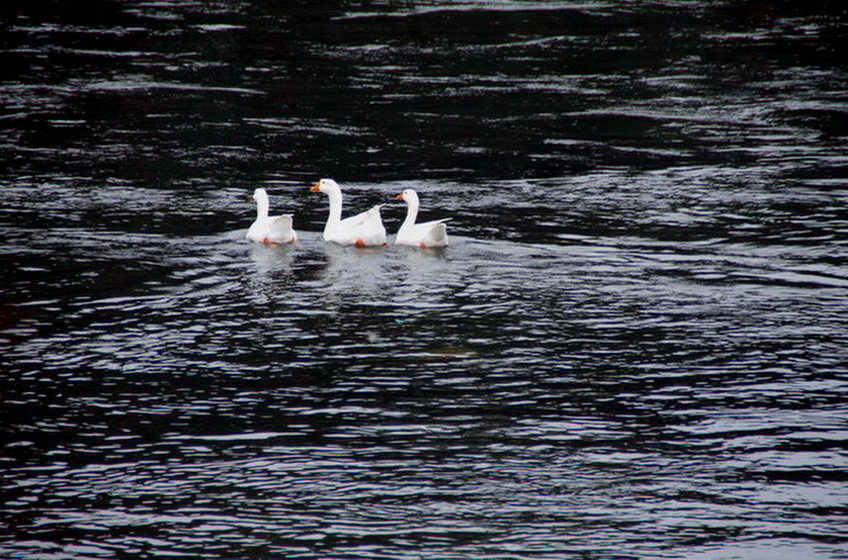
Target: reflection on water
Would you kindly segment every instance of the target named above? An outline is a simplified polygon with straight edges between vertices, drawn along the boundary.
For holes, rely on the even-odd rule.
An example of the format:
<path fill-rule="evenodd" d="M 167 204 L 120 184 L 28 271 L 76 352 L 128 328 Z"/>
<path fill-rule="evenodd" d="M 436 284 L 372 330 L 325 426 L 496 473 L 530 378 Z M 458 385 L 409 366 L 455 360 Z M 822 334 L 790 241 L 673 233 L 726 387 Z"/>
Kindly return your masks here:
<path fill-rule="evenodd" d="M 90 4 L 73 10 L 37 3 L 5 14 L 0 50 L 0 182 L 0 348 L 2 352 L 2 557 L 84 558 L 168 556 L 403 558 L 638 558 L 820 558 L 846 555 L 845 365 L 848 299 L 844 64 L 838 56 L 846 25 L 843 7 L 685 2 L 460 2 L 290 4 L 158 1 Z M 409 187 L 427 197 L 422 220 L 450 216 L 451 247 L 435 252 L 395 246 L 367 249 L 326 245 L 320 236 L 327 207 L 306 188 L 321 175 L 340 180 L 349 212 L 383 202 L 386 227 L 394 234 L 406 212 L 391 196 Z M 249 244 L 243 235 L 256 210 L 246 195 L 266 186 L 281 212 L 293 212 L 300 243 L 277 247 Z"/>

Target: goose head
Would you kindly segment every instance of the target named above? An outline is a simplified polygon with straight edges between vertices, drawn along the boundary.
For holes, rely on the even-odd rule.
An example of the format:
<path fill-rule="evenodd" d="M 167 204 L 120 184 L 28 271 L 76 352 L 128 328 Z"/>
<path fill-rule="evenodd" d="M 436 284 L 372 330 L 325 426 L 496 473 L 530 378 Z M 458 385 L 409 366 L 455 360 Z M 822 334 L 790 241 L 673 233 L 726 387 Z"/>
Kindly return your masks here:
<path fill-rule="evenodd" d="M 404 190 L 394 198 L 404 201 L 408 204 L 413 205 L 417 205 L 419 201 L 418 196 L 415 190 L 409 188 Z"/>
<path fill-rule="evenodd" d="M 338 184 L 332 179 L 322 178 L 310 188 L 310 191 L 315 192 L 323 192 L 329 194 L 333 192 L 340 192 L 340 188 Z"/>
<path fill-rule="evenodd" d="M 263 188 L 255 188 L 253 195 L 253 200 L 257 202 L 268 199 L 267 191 Z"/>

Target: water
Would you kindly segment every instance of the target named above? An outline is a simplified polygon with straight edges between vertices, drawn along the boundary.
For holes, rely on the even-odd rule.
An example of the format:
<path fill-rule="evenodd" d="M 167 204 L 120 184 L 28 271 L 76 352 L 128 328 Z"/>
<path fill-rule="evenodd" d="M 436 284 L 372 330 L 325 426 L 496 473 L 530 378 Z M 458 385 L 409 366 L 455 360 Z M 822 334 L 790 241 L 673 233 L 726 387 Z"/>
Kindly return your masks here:
<path fill-rule="evenodd" d="M 840 4 L 668 2 L 294 2 L 79 2 L 73 9 L 42 2 L 0 8 L 0 189 L 0 348 L 2 352 L 2 485 L 0 555 L 6 558 L 270 557 L 274 558 L 847 558 L 848 237 L 848 71 L 843 54 L 848 15 Z M 392 246 L 365 250 L 327 246 L 320 238 L 327 198 L 306 188 L 322 175 L 342 183 L 349 212 L 383 201 L 386 226 L 396 232 L 405 209 L 390 198 L 407 186 L 419 190 L 426 219 L 450 216 L 451 248 L 434 252 Z M 257 185 L 270 190 L 272 210 L 292 212 L 302 241 L 295 247 L 255 247 L 242 239 L 255 211 L 249 196 Z"/>

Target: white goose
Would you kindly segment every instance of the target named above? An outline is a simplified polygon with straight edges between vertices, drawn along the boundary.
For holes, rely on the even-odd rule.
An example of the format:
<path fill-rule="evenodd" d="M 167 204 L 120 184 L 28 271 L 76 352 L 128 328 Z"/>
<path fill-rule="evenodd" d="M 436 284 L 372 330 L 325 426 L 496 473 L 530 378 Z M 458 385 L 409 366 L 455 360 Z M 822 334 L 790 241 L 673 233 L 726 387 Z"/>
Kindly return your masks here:
<path fill-rule="evenodd" d="M 254 242 L 260 242 L 270 245 L 282 243 L 292 243 L 297 241 L 297 235 L 292 226 L 292 214 L 269 217 L 269 198 L 264 188 L 256 188 L 253 197 L 257 204 L 257 218 L 250 227 L 246 235 L 247 239 Z"/>
<path fill-rule="evenodd" d="M 396 236 L 395 244 L 417 246 L 424 248 L 444 247 L 448 245 L 447 231 L 445 223 L 449 218 L 415 224 L 419 207 L 419 197 L 414 189 L 406 189 L 394 198 L 404 200 L 408 206 L 407 215 Z"/>
<path fill-rule="evenodd" d="M 367 211 L 348 218 L 342 219 L 342 194 L 339 186 L 333 179 L 322 179 L 309 189 L 314 192 L 323 192 L 329 196 L 329 216 L 324 229 L 323 236 L 325 241 L 337 243 L 343 245 L 355 245 L 359 247 L 387 245 L 386 231 L 383 225 L 380 213 L 381 205 L 376 205 Z"/>

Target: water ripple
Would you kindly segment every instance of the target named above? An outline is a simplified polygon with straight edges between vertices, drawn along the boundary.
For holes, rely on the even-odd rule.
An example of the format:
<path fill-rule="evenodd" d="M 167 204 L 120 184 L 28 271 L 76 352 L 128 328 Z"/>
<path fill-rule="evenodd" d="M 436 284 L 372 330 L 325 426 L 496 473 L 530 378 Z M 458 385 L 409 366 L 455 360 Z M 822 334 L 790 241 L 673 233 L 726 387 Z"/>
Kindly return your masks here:
<path fill-rule="evenodd" d="M 242 557 L 451 558 L 822 558 L 846 555 L 845 366 L 848 271 L 844 127 L 846 79 L 839 47 L 844 30 L 843 8 L 665 2 L 425 2 L 339 6 L 294 3 L 276 12 L 258 3 L 152 1 L 105 4 L 99 12 L 21 5 L 2 40 L 0 160 L 0 350 L 2 357 L 3 558 Z M 320 235 L 328 207 L 307 188 L 322 175 L 344 183 L 346 213 L 381 203 L 387 230 L 397 232 L 406 208 L 391 197 L 408 187 L 422 195 L 422 219 L 450 218 L 451 247 L 436 252 L 393 246 L 363 250 L 326 245 Z M 243 239 L 256 210 L 250 192 L 267 187 L 275 211 L 294 213 L 300 243 L 268 248 Z"/>

